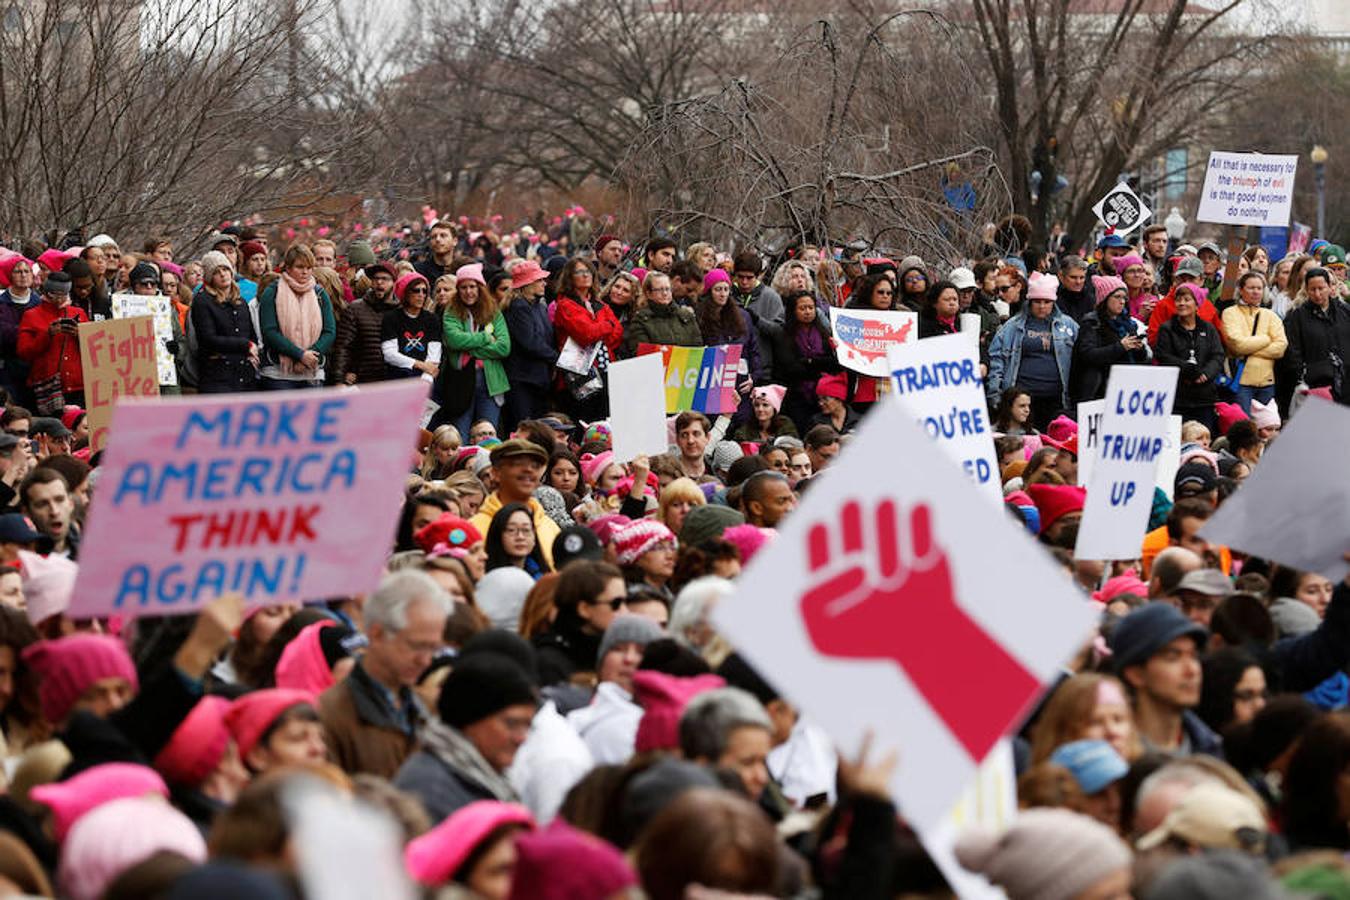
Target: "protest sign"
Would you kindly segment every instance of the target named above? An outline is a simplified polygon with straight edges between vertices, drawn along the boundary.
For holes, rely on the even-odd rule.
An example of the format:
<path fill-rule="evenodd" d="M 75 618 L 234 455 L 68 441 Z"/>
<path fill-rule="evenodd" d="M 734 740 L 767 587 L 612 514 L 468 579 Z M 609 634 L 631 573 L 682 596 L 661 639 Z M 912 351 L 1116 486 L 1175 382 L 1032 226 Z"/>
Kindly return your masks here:
<path fill-rule="evenodd" d="M 120 398 L 135 396 L 158 396 L 159 388 L 154 328 L 152 318 L 140 317 L 81 323 L 78 327 L 79 346 L 85 385 L 85 397 L 91 454 L 105 449 L 115 402 Z"/>
<path fill-rule="evenodd" d="M 376 586 L 390 546 L 427 387 L 419 378 L 351 390 L 307 390 L 118 403 L 114 411 L 111 437 L 83 539 L 80 570 L 70 614 L 74 617 L 190 614 L 222 592 L 237 592 L 256 605 L 295 602 L 364 592 Z"/>
<path fill-rule="evenodd" d="M 991 515 L 987 499 L 932 441 L 902 402 L 876 406 L 851 444 L 785 522 L 777 540 L 759 552 L 738 583 L 736 594 L 714 610 L 714 626 L 807 717 L 830 733 L 845 755 L 855 755 L 865 733 L 872 730 L 878 751 L 901 750 L 891 787 L 897 803 L 925 841 L 933 836 L 985 758 L 1093 630 L 1096 614 L 1030 536 L 1006 515 Z M 1017 603 L 1008 603 L 1010 585 L 1019 585 Z"/>
<path fill-rule="evenodd" d="M 1350 408 L 1314 397 L 1307 400 L 1268 448 L 1240 490 L 1224 502 L 1199 532 L 1204 539 L 1300 570 L 1318 572 L 1335 584 L 1345 578 L 1350 570 L 1342 555 L 1350 549 L 1350 474 L 1339 453 L 1350 444 Z"/>
<path fill-rule="evenodd" d="M 981 489 L 995 504 L 1003 501 L 991 426 L 988 420 L 984 384 L 979 372 L 978 348 L 965 333 L 936 337 L 892 348 L 889 357 L 893 392 L 907 411 Z"/>
<path fill-rule="evenodd" d="M 836 340 L 836 355 L 841 365 L 860 374 L 883 378 L 891 374 L 886 355 L 892 347 L 916 342 L 918 338 L 917 314 L 909 311 L 882 311 L 866 309 L 843 309 L 831 307 L 830 312 L 833 333 Z"/>
<path fill-rule="evenodd" d="M 1117 182 L 1093 208 L 1094 213 L 1102 223 L 1122 236 L 1127 235 L 1151 218 L 1152 212 L 1125 182 Z"/>
<path fill-rule="evenodd" d="M 1178 373 L 1176 367 L 1115 365 L 1110 369 L 1096 454 L 1074 555 L 1081 559 L 1128 559 L 1138 557 L 1151 509 L 1157 468 L 1169 426 Z"/>
<path fill-rule="evenodd" d="M 1287 254 L 1305 253 L 1311 242 L 1312 236 L 1312 229 L 1310 225 L 1294 222 L 1290 230 L 1287 248 Z M 1270 254 L 1272 258 L 1276 254 Z"/>
<path fill-rule="evenodd" d="M 638 344 L 637 355 L 660 354 L 664 368 L 665 412 L 698 411 L 709 415 L 734 412 L 742 400 L 736 388 L 737 377 L 746 369 L 741 356 L 742 347 L 736 344 L 712 347 L 683 347 L 645 344 Z"/>
<path fill-rule="evenodd" d="M 664 411 L 665 394 L 664 381 L 665 369 L 660 355 L 649 354 L 611 363 L 609 370 L 610 425 L 613 436 L 613 451 L 617 462 L 627 462 L 642 454 L 656 455 L 668 450 L 666 422 Z"/>
<path fill-rule="evenodd" d="M 1214 151 L 1210 154 L 1196 219 L 1203 222 L 1237 225 L 1288 226 L 1290 218 L 1297 163 L 1297 155 L 1275 155 Z"/>
<path fill-rule="evenodd" d="M 160 295 L 149 296 L 121 293 L 112 295 L 113 318 L 120 319 L 149 315 L 153 320 L 157 351 L 158 384 L 176 387 L 178 381 L 174 357 L 167 345 L 174 339 L 173 320 L 175 311 L 170 298 Z"/>
<path fill-rule="evenodd" d="M 1102 416 L 1105 408 L 1105 400 L 1084 401 L 1077 405 L 1076 419 L 1079 424 L 1078 485 L 1088 487 L 1100 447 L 1100 429 Z M 1160 488 L 1170 497 L 1173 492 L 1173 483 L 1180 460 L 1180 435 L 1183 417 L 1173 414 L 1169 418 L 1167 431 L 1156 472 L 1155 486 Z"/>
<path fill-rule="evenodd" d="M 580 375 L 585 375 L 589 374 L 598 356 L 601 345 L 598 341 L 584 347 L 579 344 L 569 336 L 560 351 L 556 364 L 557 368 L 570 373 Z"/>
<path fill-rule="evenodd" d="M 978 352 L 979 341 L 982 324 L 982 319 L 978 314 L 972 313 L 961 313 L 958 317 L 958 323 L 959 332 L 964 335 L 975 344 Z"/>

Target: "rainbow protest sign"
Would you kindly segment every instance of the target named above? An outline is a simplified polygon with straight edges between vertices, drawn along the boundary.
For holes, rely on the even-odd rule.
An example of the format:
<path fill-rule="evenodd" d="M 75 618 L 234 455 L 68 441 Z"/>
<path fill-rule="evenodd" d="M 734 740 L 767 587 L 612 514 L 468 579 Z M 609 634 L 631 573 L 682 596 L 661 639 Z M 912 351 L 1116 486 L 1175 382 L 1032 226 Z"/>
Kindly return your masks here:
<path fill-rule="evenodd" d="M 668 413 L 695 411 L 711 414 L 732 413 L 739 405 L 740 397 L 735 388 L 741 365 L 741 345 L 731 345 L 708 347 L 680 347 L 667 345 L 639 344 L 637 354 L 642 355 L 659 352 L 662 356 L 665 369 L 665 408 Z"/>

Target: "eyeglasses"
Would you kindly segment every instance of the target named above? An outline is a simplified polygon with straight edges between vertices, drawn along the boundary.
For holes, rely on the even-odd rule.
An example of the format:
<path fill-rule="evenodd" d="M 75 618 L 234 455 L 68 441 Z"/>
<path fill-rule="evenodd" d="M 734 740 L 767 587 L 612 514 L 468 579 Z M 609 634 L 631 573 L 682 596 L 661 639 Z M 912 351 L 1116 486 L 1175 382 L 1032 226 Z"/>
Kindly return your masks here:
<path fill-rule="evenodd" d="M 503 529 L 504 536 L 521 537 L 532 536 L 534 532 L 532 526 L 511 526 Z"/>
<path fill-rule="evenodd" d="M 907 275 L 904 279 L 904 283 L 920 283 L 926 280 L 924 276 L 917 274 L 910 275 Z"/>

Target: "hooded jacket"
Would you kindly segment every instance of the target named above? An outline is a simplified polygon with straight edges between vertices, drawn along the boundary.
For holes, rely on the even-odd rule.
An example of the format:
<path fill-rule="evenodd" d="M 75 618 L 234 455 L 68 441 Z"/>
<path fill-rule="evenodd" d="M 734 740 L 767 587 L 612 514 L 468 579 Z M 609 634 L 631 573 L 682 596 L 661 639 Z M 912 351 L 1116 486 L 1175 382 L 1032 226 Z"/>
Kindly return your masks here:
<path fill-rule="evenodd" d="M 351 303 L 338 323 L 334 354 L 337 380 L 343 381 L 346 375 L 354 373 L 358 384 L 380 382 L 390 377 L 381 350 L 381 330 L 384 315 L 389 311 L 398 308 L 399 304 L 391 291 L 385 302 L 378 301 L 369 290 L 362 298 Z"/>

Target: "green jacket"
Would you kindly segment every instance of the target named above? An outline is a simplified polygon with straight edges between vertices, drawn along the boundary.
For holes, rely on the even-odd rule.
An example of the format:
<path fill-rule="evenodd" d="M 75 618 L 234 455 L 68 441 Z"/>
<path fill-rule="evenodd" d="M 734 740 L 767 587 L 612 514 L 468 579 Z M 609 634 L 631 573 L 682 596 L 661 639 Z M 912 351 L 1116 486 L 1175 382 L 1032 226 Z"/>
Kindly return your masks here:
<path fill-rule="evenodd" d="M 460 369 L 460 356 L 465 353 L 478 360 L 482 360 L 486 384 L 489 395 L 498 396 L 506 393 L 511 388 L 502 361 L 509 355 L 511 346 L 509 333 L 502 313 L 498 311 L 493 320 L 486 328 L 478 331 L 470 331 L 465 322 L 448 310 L 443 318 L 443 340 L 448 352 L 448 362 L 453 368 Z"/>
<path fill-rule="evenodd" d="M 315 285 L 315 292 L 320 308 L 322 320 L 322 328 L 319 336 L 311 347 L 301 348 L 288 339 L 281 331 L 278 321 L 276 306 L 277 283 L 273 281 L 258 298 L 257 303 L 260 332 L 265 349 L 272 351 L 273 356 L 285 355 L 293 360 L 299 360 L 305 350 L 312 350 L 324 357 L 331 351 L 336 335 L 336 323 L 330 299 L 322 287 Z"/>
<path fill-rule="evenodd" d="M 625 357 L 634 355 L 639 344 L 643 343 L 679 346 L 701 346 L 703 342 L 698 323 L 692 309 L 673 302 L 665 305 L 649 304 L 636 311 L 625 328 L 623 348 Z"/>

